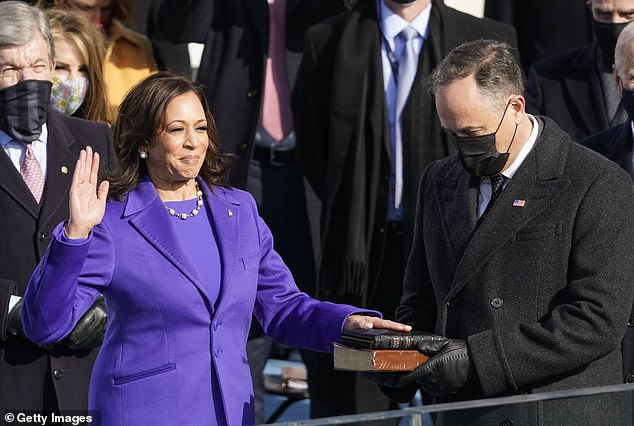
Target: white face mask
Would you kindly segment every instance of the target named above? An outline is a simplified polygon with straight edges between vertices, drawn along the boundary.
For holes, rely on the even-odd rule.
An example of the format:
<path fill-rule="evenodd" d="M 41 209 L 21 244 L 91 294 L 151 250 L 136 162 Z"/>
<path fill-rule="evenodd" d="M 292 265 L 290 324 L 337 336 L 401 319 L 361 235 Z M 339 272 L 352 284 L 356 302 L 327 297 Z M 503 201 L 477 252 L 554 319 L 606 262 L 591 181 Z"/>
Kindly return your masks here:
<path fill-rule="evenodd" d="M 51 93 L 51 105 L 55 110 L 68 115 L 74 114 L 81 106 L 85 98 L 89 84 L 88 78 L 83 76 L 78 76 L 74 78 L 69 76 L 57 75 L 53 75 L 53 85 Z"/>

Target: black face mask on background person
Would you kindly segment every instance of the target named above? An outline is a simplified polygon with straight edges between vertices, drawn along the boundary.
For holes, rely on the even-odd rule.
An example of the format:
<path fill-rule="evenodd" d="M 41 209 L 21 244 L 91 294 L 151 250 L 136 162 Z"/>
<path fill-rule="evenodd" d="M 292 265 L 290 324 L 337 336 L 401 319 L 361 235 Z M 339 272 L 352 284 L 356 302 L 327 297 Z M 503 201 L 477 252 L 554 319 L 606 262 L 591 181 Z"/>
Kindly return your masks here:
<path fill-rule="evenodd" d="M 476 177 L 493 176 L 498 175 L 502 170 L 510 155 L 509 151 L 514 140 L 517 129 L 517 123 L 506 153 L 499 153 L 496 148 L 496 135 L 504 119 L 507 110 L 511 101 L 506 106 L 504 113 L 495 131 L 490 134 L 478 136 L 461 137 L 452 132 L 448 132 L 450 138 L 456 143 L 458 151 L 458 156 L 463 166 L 471 175 Z"/>
<path fill-rule="evenodd" d="M 42 131 L 42 127 L 46 120 L 47 110 L 50 104 L 50 96 L 52 84 L 50 81 L 42 80 L 26 80 L 0 90 L 0 129 L 9 135 L 14 141 L 28 143 L 38 139 Z"/>
<path fill-rule="evenodd" d="M 615 47 L 619 35 L 628 23 L 605 23 L 599 22 L 593 19 L 592 24 L 593 32 L 597 40 L 601 54 L 601 58 L 604 65 L 611 69 L 611 67 L 614 62 Z"/>
<path fill-rule="evenodd" d="M 630 120 L 634 120 L 634 90 L 627 89 L 623 88 L 622 91 L 622 104 L 628 115 Z"/>

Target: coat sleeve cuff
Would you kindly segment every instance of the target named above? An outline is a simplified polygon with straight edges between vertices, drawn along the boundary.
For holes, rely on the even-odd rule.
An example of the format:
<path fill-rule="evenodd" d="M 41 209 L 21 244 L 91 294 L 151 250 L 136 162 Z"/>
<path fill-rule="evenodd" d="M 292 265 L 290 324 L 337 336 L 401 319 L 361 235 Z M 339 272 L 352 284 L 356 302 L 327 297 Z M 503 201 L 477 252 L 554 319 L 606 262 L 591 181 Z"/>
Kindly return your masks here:
<path fill-rule="evenodd" d="M 16 294 L 17 290 L 17 286 L 15 282 L 11 280 L 4 279 L 0 279 L 0 337 L 3 341 L 7 339 L 6 330 L 6 324 L 8 316 L 9 308 L 9 303 L 11 296 Z"/>

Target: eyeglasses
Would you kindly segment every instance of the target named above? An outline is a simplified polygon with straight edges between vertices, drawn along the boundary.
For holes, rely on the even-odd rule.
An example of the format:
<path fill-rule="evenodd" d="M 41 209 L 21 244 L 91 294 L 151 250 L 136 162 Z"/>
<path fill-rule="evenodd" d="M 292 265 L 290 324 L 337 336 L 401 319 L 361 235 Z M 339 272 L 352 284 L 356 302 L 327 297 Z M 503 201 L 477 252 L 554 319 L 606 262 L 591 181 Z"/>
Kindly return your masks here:
<path fill-rule="evenodd" d="M 0 67 L 0 76 L 4 79 L 16 79 L 20 73 L 24 70 L 29 70 L 35 74 L 41 74 L 49 70 L 49 64 L 38 62 L 40 63 L 32 64 L 33 65 L 19 67 L 14 65 L 5 65 Z"/>

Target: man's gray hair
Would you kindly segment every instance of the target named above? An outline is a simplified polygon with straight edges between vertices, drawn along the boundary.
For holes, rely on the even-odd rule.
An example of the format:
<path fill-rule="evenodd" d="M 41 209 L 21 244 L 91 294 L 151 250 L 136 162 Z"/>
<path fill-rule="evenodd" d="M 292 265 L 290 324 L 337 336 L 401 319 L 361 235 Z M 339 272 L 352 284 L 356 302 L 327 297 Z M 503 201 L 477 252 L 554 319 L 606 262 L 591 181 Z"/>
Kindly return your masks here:
<path fill-rule="evenodd" d="M 55 58 L 54 49 L 54 42 L 51 33 L 48 21 L 43 11 L 22 1 L 0 1 L 0 48 L 4 48 L 14 46 L 21 46 L 26 44 L 33 39 L 34 33 L 38 30 L 47 44 L 48 55 L 51 66 Z"/>
<path fill-rule="evenodd" d="M 443 91 L 454 82 L 473 75 L 480 92 L 483 96 L 483 103 L 492 108 L 502 106 L 507 103 L 509 96 L 524 94 L 524 85 L 521 69 L 513 49 L 508 43 L 494 40 L 478 40 L 464 43 L 454 48 L 434 70 L 428 80 L 430 92 L 435 97 L 439 91 Z"/>
<path fill-rule="evenodd" d="M 618 71 L 628 71 L 622 68 L 623 66 L 627 66 L 634 60 L 631 56 L 631 47 L 634 37 L 634 22 L 629 22 L 621 32 L 618 38 L 615 48 L 614 66 L 617 73 L 621 78 L 628 77 L 627 75 L 621 75 Z M 627 57 L 627 63 L 623 63 L 625 62 Z"/>

